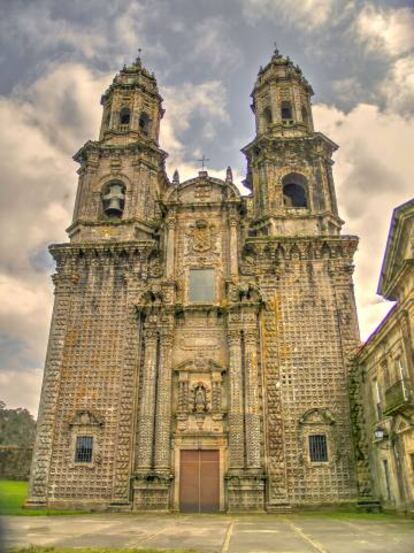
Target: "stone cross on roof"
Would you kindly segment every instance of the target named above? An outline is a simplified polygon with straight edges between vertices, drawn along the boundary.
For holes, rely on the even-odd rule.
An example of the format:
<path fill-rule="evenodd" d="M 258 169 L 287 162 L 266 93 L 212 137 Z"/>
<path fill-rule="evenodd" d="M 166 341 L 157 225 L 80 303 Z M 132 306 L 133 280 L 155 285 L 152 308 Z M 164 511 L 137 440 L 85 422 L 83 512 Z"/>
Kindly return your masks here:
<path fill-rule="evenodd" d="M 206 162 L 211 160 L 209 158 L 205 158 L 207 157 L 203 154 L 202 158 L 195 160 L 201 163 L 201 167 L 203 171 L 206 167 Z"/>

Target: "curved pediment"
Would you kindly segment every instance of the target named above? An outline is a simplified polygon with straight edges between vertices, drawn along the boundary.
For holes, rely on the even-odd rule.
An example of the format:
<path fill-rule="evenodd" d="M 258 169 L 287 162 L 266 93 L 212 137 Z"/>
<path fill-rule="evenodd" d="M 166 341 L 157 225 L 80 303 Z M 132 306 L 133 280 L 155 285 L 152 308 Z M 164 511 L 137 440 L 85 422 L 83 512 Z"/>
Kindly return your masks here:
<path fill-rule="evenodd" d="M 182 362 L 174 368 L 174 371 L 179 372 L 198 372 L 196 373 L 204 372 L 208 373 L 213 372 L 219 372 L 223 373 L 227 370 L 215 361 L 209 358 L 193 358 Z"/>
<path fill-rule="evenodd" d="M 299 419 L 299 424 L 304 425 L 318 425 L 322 424 L 327 425 L 331 425 L 335 424 L 335 419 L 328 409 L 318 408 L 308 409 Z"/>
<path fill-rule="evenodd" d="M 77 426 L 99 426 L 99 427 L 103 425 L 103 421 L 98 418 L 94 413 L 89 410 L 78 410 L 70 423 L 70 427 Z"/>
<path fill-rule="evenodd" d="M 241 201 L 241 196 L 240 192 L 235 185 L 231 182 L 208 176 L 205 172 L 201 172 L 198 177 L 187 180 L 172 187 L 167 191 L 164 197 L 164 202 L 168 204 L 169 202 L 173 203 L 177 202 L 183 204 L 197 204 L 220 203 L 228 201 Z"/>

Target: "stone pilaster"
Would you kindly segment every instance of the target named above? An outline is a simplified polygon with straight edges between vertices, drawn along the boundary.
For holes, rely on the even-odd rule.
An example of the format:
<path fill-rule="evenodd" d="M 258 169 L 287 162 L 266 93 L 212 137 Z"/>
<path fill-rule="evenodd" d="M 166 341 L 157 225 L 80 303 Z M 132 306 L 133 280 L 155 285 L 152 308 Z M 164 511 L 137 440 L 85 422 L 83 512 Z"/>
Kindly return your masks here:
<path fill-rule="evenodd" d="M 259 387 L 257 361 L 257 332 L 251 331 L 245 333 L 244 339 L 245 347 L 245 372 L 246 390 L 245 399 L 246 403 L 245 414 L 246 448 L 246 463 L 248 469 L 260 469 L 261 463 L 260 424 L 259 397 Z"/>
<path fill-rule="evenodd" d="M 228 417 L 229 423 L 229 469 L 240 469 L 244 467 L 244 445 L 245 441 L 244 430 L 243 395 L 241 332 L 233 329 L 228 332 L 229 364 L 229 413 Z"/>
<path fill-rule="evenodd" d="M 141 472 L 149 471 L 152 467 L 153 455 L 154 429 L 155 404 L 156 396 L 156 383 L 158 366 L 158 334 L 154 327 L 147 326 L 144 331 L 145 349 L 143 376 L 142 395 L 140 405 L 138 424 L 137 457 L 137 469 Z"/>
<path fill-rule="evenodd" d="M 160 347 L 160 362 L 156 404 L 156 412 L 155 453 L 154 457 L 155 461 L 154 466 L 155 470 L 164 473 L 169 473 L 170 469 L 170 459 L 171 453 L 170 448 L 171 426 L 171 381 L 172 377 L 171 356 L 173 341 L 172 335 L 162 333 Z"/>
<path fill-rule="evenodd" d="M 238 240 L 237 233 L 238 221 L 235 219 L 230 219 L 230 250 L 229 254 L 230 258 L 230 272 L 233 277 L 237 276 L 238 272 Z"/>
<path fill-rule="evenodd" d="M 167 278 L 171 278 L 174 274 L 175 254 L 175 234 L 176 222 L 175 218 L 170 218 L 167 223 L 167 231 L 166 266 L 166 274 Z"/>

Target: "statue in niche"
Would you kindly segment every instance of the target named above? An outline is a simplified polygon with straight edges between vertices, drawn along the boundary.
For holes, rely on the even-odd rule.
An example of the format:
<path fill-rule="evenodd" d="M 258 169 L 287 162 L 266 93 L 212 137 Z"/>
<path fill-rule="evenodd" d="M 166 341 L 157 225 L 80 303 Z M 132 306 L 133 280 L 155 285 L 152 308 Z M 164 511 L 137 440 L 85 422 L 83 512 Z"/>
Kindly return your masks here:
<path fill-rule="evenodd" d="M 198 384 L 194 390 L 194 402 L 193 409 L 195 413 L 205 413 L 207 410 L 207 397 L 206 390 L 203 384 Z"/>

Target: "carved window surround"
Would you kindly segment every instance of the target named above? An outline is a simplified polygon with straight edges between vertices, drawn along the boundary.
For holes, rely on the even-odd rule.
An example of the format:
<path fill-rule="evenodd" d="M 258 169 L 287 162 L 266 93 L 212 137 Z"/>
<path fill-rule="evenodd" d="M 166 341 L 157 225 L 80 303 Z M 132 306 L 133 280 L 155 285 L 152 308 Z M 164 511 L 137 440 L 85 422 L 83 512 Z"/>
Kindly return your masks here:
<path fill-rule="evenodd" d="M 70 434 L 70 443 L 68 453 L 68 465 L 70 469 L 80 469 L 93 470 L 102 463 L 101 454 L 101 443 L 103 422 L 96 417 L 93 413 L 87 410 L 83 410 L 77 412 L 71 423 L 69 425 L 71 433 Z M 93 443 L 92 458 L 91 462 L 76 462 L 75 460 L 76 446 L 77 438 L 81 436 L 89 436 L 93 438 Z"/>
<path fill-rule="evenodd" d="M 301 444 L 301 450 L 303 453 L 302 461 L 309 469 L 318 468 L 330 468 L 336 461 L 338 457 L 338 451 L 333 450 L 333 444 L 337 442 L 335 432 L 336 421 L 328 410 L 318 408 L 314 408 L 306 412 L 299 420 L 299 428 Z M 309 436 L 314 435 L 326 435 L 327 457 L 327 461 L 316 462 L 311 460 L 310 455 Z"/>

